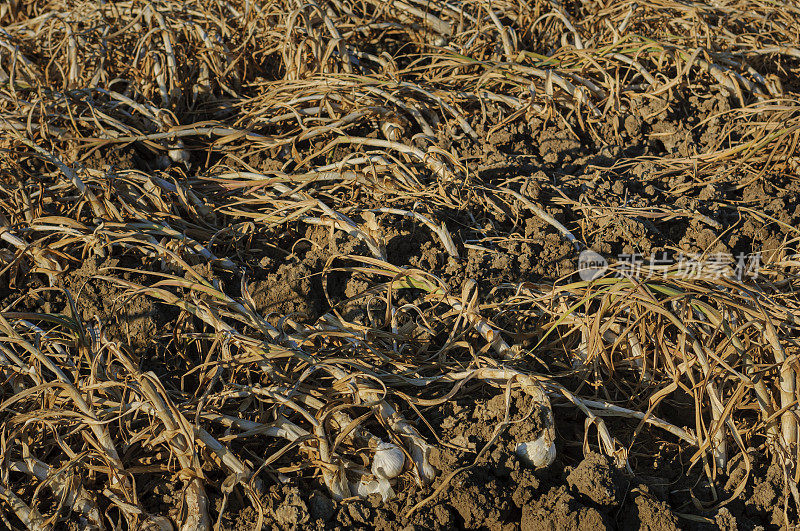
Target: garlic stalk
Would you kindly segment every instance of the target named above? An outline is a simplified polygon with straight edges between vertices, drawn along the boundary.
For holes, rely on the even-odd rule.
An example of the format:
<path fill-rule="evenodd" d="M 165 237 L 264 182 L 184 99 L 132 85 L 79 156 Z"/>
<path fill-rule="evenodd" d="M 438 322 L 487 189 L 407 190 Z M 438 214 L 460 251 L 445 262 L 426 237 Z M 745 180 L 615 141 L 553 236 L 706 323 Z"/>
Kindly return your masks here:
<path fill-rule="evenodd" d="M 391 121 L 383 121 L 380 127 L 383 134 L 386 139 L 390 141 L 396 142 L 401 140 L 404 130 L 401 125 L 395 122 Z"/>
<path fill-rule="evenodd" d="M 99 530 L 105 529 L 96 501 L 92 497 L 83 487 L 77 477 L 68 474 L 63 470 L 54 471 L 49 465 L 32 457 L 27 457 L 20 461 L 13 462 L 9 465 L 11 470 L 31 475 L 42 481 L 50 480 L 49 487 L 58 499 L 63 499 L 73 510 L 84 518 L 82 525 L 84 529 Z"/>

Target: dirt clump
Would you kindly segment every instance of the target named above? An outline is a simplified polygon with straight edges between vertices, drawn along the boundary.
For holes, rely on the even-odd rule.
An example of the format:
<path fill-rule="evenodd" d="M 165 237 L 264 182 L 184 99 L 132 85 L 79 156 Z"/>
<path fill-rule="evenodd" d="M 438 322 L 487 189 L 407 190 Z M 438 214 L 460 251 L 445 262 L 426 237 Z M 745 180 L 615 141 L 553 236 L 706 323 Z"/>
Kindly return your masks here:
<path fill-rule="evenodd" d="M 628 510 L 622 519 L 621 526 L 624 529 L 642 529 L 650 531 L 672 531 L 678 529 L 678 521 L 669 508 L 667 504 L 654 498 L 648 493 L 641 491 L 635 491 L 631 493 L 632 497 L 632 503 L 628 504 Z"/>
<path fill-rule="evenodd" d="M 592 452 L 576 467 L 567 475 L 567 482 L 573 495 L 581 497 L 585 500 L 605 508 L 610 508 L 617 505 L 616 486 L 613 480 L 612 473 L 607 457 Z"/>
<path fill-rule="evenodd" d="M 582 505 L 569 493 L 565 487 L 561 486 L 552 489 L 536 502 L 527 505 L 523 508 L 520 526 L 522 531 L 550 530 L 567 530 L 586 531 L 607 528 L 608 524 L 603 515 L 595 508 Z"/>

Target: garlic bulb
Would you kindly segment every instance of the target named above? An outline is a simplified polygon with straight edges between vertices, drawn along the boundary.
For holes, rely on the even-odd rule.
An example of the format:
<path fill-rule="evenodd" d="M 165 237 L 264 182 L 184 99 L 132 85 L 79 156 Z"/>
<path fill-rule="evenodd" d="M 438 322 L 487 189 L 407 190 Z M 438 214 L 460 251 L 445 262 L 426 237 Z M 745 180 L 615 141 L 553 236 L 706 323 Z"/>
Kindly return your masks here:
<path fill-rule="evenodd" d="M 435 479 L 436 471 L 430 463 L 429 458 L 432 447 L 426 443 L 420 438 L 419 440 L 415 440 L 411 448 L 411 454 L 422 482 L 427 484 L 431 482 Z"/>
<path fill-rule="evenodd" d="M 548 466 L 554 462 L 556 455 L 556 448 L 555 444 L 551 439 L 547 429 L 544 433 L 534 440 L 517 444 L 516 449 L 516 454 L 524 461 L 536 468 L 543 468 Z"/>
<path fill-rule="evenodd" d="M 396 444 L 390 443 L 380 442 L 375 452 L 371 469 L 374 476 L 389 479 L 394 478 L 402 473 L 405 463 L 405 453 Z"/>
<path fill-rule="evenodd" d="M 168 152 L 169 158 L 175 163 L 182 163 L 186 164 L 190 159 L 190 155 L 188 151 L 184 149 L 184 144 L 180 140 L 174 144 Z"/>
<path fill-rule="evenodd" d="M 365 474 L 361 478 L 359 482 L 350 484 L 350 489 L 353 494 L 362 498 L 366 498 L 373 494 L 380 494 L 384 502 L 394 498 L 395 494 L 389 482 L 386 478 L 369 476 Z"/>

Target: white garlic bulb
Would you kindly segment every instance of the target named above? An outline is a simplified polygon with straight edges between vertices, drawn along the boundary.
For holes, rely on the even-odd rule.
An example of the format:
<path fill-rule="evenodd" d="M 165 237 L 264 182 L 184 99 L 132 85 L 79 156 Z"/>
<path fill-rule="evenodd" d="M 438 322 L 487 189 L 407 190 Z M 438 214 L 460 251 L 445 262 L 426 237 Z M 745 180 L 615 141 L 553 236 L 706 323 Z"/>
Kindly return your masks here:
<path fill-rule="evenodd" d="M 517 444 L 516 449 L 516 454 L 524 461 L 536 468 L 543 468 L 548 466 L 554 462 L 556 455 L 556 447 L 547 430 L 535 440 Z"/>
<path fill-rule="evenodd" d="M 376 449 L 371 469 L 373 476 L 389 479 L 396 477 L 402 473 L 405 463 L 405 454 L 396 444 L 381 442 Z"/>
<path fill-rule="evenodd" d="M 357 483 L 350 483 L 350 489 L 353 494 L 362 498 L 366 498 L 373 494 L 380 494 L 384 502 L 394 498 L 395 494 L 389 482 L 386 478 L 369 476 L 365 474 L 361 478 Z"/>
<path fill-rule="evenodd" d="M 184 145 L 182 141 L 179 140 L 170 150 L 169 148 L 168 154 L 169 158 L 175 163 L 187 163 L 190 159 L 190 155 L 188 151 L 184 149 Z"/>
<path fill-rule="evenodd" d="M 417 468 L 417 470 L 423 483 L 430 483 L 435 479 L 436 471 L 430 463 L 429 458 L 432 447 L 420 439 L 415 441 L 411 449 L 411 455 Z"/>

